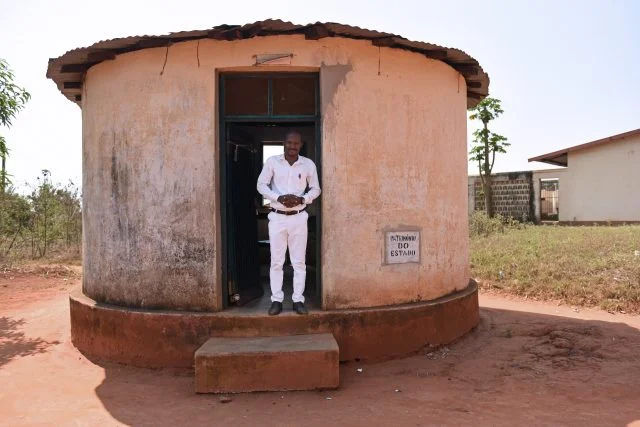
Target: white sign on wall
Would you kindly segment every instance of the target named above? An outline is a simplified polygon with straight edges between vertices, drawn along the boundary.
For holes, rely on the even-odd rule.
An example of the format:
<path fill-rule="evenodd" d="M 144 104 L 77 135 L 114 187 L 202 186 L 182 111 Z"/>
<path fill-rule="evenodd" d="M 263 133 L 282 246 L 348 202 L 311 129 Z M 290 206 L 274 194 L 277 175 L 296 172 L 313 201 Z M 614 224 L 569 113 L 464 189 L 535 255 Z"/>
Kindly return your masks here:
<path fill-rule="evenodd" d="M 388 231 L 384 233 L 386 237 L 385 254 L 385 260 L 386 264 L 416 263 L 420 262 L 420 231 Z"/>

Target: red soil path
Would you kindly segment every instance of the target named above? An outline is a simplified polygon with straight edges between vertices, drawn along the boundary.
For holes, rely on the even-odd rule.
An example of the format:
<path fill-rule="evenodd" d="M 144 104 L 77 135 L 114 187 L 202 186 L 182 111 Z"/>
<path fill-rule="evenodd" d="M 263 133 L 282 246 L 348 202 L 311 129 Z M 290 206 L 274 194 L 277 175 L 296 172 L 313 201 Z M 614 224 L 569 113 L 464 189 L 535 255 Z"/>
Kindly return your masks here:
<path fill-rule="evenodd" d="M 475 331 L 455 344 L 404 359 L 372 364 L 352 363 L 341 365 L 341 385 L 339 390 L 316 392 L 257 393 L 232 395 L 230 403 L 222 403 L 218 395 L 195 395 L 192 372 L 148 370 L 88 360 L 71 345 L 69 332 L 68 291 L 79 284 L 79 279 L 44 274 L 0 272 L 0 425 L 191 425 L 351 425 L 417 426 L 432 425 L 640 425 L 640 317 L 608 313 L 596 310 L 579 310 L 548 303 L 532 302 L 481 294 L 481 323 Z"/>

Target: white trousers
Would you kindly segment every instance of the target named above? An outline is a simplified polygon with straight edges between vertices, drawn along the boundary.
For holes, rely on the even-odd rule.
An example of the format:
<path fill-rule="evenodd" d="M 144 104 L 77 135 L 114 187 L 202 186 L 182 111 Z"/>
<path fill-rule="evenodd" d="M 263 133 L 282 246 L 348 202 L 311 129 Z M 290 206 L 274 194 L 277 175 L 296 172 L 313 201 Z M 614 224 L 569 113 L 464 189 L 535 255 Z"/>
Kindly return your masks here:
<path fill-rule="evenodd" d="M 306 264 L 305 260 L 307 241 L 307 227 L 308 213 L 306 211 L 293 215 L 284 215 L 273 212 L 269 213 L 269 234 L 271 258 L 270 273 L 271 301 L 283 302 L 284 294 L 282 290 L 283 282 L 283 268 L 287 247 L 294 272 L 292 302 L 304 302 L 304 294 L 306 275 Z"/>

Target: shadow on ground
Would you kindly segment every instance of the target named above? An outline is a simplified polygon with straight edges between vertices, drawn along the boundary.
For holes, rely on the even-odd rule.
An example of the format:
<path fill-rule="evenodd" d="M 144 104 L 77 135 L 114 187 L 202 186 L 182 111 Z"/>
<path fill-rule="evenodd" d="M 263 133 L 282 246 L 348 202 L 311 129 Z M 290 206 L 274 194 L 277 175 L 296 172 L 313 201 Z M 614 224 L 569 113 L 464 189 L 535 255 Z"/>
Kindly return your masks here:
<path fill-rule="evenodd" d="M 24 333 L 20 330 L 26 323 L 24 319 L 15 319 L 4 316 L 0 318 L 0 368 L 15 358 L 37 354 L 46 352 L 49 347 L 60 343 L 57 341 L 46 341 L 40 338 L 27 338 Z"/>
<path fill-rule="evenodd" d="M 195 395 L 192 372 L 150 370 L 105 363 L 105 380 L 95 390 L 103 405 L 115 419 L 126 425 L 210 425 L 214 423 L 220 425 L 421 425 L 444 424 L 503 425 L 624 425 L 640 419 L 640 331 L 624 323 L 582 320 L 524 312 L 482 308 L 480 325 L 470 334 L 450 346 L 435 348 L 426 347 L 423 353 L 402 359 L 372 364 L 351 362 L 341 365 L 341 387 L 333 391 L 254 393 L 233 395 L 230 403 L 221 403 L 217 395 Z"/>

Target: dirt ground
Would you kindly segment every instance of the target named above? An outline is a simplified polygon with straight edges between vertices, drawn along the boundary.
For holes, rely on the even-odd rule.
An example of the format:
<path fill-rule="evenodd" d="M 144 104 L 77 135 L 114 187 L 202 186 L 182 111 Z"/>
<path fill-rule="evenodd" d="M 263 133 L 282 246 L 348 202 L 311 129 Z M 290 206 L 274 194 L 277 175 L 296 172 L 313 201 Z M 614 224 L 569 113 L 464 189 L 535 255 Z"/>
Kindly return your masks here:
<path fill-rule="evenodd" d="M 0 425 L 154 425 L 348 425 L 418 426 L 433 425 L 640 425 L 640 317 L 573 308 L 550 303 L 530 302 L 493 295 L 481 295 L 481 323 L 475 331 L 454 344 L 403 359 L 371 364 L 353 362 L 341 365 L 341 387 L 334 391 L 259 393 L 232 395 L 230 403 L 222 403 L 217 395 L 195 395 L 191 372 L 147 370 L 108 363 L 93 363 L 77 351 L 70 342 L 67 293 L 80 283 L 79 275 L 0 272 Z"/>

